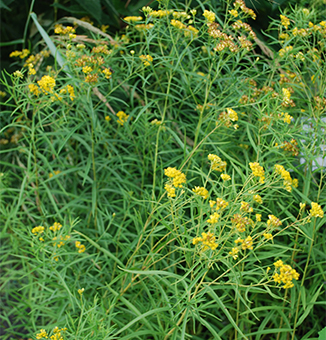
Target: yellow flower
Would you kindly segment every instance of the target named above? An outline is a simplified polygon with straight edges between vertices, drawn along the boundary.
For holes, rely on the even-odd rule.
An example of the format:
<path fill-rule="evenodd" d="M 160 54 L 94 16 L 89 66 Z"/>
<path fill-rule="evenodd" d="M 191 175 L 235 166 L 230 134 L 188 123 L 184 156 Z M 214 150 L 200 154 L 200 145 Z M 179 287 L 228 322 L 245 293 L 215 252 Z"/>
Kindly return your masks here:
<path fill-rule="evenodd" d="M 226 207 L 230 204 L 221 198 L 217 198 L 216 203 L 216 210 L 222 209 L 222 210 L 226 208 Z M 214 203 L 215 205 L 215 202 Z"/>
<path fill-rule="evenodd" d="M 275 269 L 280 271 L 279 272 L 279 273 L 276 272 L 273 276 L 274 281 L 277 283 L 284 283 L 283 289 L 284 288 L 285 289 L 293 287 L 294 285 L 292 281 L 294 278 L 294 280 L 298 280 L 299 278 L 299 274 L 289 265 L 284 264 L 283 261 L 279 260 L 278 261 L 274 263 Z"/>
<path fill-rule="evenodd" d="M 205 10 L 204 11 L 203 15 L 207 20 L 207 21 L 211 23 L 215 21 L 215 13 L 211 11 Z"/>
<path fill-rule="evenodd" d="M 281 23 L 287 30 L 289 25 L 290 25 L 290 21 L 286 16 L 282 15 L 280 15 L 281 21 Z"/>
<path fill-rule="evenodd" d="M 267 224 L 268 226 L 277 227 L 281 225 L 282 225 L 282 223 L 278 218 L 273 215 L 268 215 L 269 221 L 268 219 Z"/>
<path fill-rule="evenodd" d="M 79 253 L 81 253 L 85 251 L 86 249 L 87 248 L 83 245 L 82 245 L 80 241 L 76 241 L 75 243 L 75 247 L 79 249 L 78 252 Z"/>
<path fill-rule="evenodd" d="M 227 174 L 221 174 L 221 177 L 223 181 L 227 181 L 231 179 L 231 177 Z"/>
<path fill-rule="evenodd" d="M 144 19 L 140 16 L 128 16 L 123 19 L 128 22 L 142 21 Z"/>
<path fill-rule="evenodd" d="M 232 16 L 237 17 L 238 15 L 238 14 L 237 10 L 232 9 L 232 10 L 229 11 L 229 12 Z"/>
<path fill-rule="evenodd" d="M 260 178 L 260 183 L 262 183 L 263 184 L 265 179 L 265 175 L 263 167 L 257 162 L 253 162 L 255 163 L 249 163 L 249 164 L 254 176 Z"/>
<path fill-rule="evenodd" d="M 321 206 L 314 202 L 312 202 L 311 205 L 312 209 L 310 210 L 310 214 L 311 216 L 323 218 L 324 214 L 323 209 L 322 211 Z"/>
<path fill-rule="evenodd" d="M 263 202 L 261 196 L 257 194 L 258 195 L 254 195 L 254 197 L 253 197 L 256 203 L 257 202 L 258 204 L 262 204 Z"/>
<path fill-rule="evenodd" d="M 210 215 L 210 218 L 206 221 L 211 224 L 217 223 L 220 216 L 219 214 L 215 212 L 214 214 Z"/>
<path fill-rule="evenodd" d="M 235 261 L 238 257 L 238 255 L 237 255 L 239 251 L 240 250 L 236 247 L 234 247 L 234 249 L 233 247 L 229 253 L 233 258 Z"/>
<path fill-rule="evenodd" d="M 250 207 L 249 203 L 242 201 L 241 204 L 240 210 L 242 210 L 246 212 L 250 212 L 249 213 L 253 212 L 253 208 L 251 207 Z"/>
<path fill-rule="evenodd" d="M 106 117 L 105 115 L 105 119 L 108 123 L 111 119 L 111 117 L 107 115 Z"/>
<path fill-rule="evenodd" d="M 32 233 L 35 235 L 39 233 L 40 234 L 42 234 L 43 233 L 45 228 L 42 226 L 36 226 L 38 227 L 34 227 L 32 230 Z"/>
<path fill-rule="evenodd" d="M 168 197 L 172 197 L 170 198 L 176 197 L 175 190 L 175 188 L 170 184 L 165 184 L 164 190 L 165 189 L 167 191 L 168 195 Z"/>
<path fill-rule="evenodd" d="M 43 329 L 42 328 L 38 334 L 36 334 L 36 339 L 39 339 L 46 338 L 47 340 L 48 336 L 47 332 Z"/>
<path fill-rule="evenodd" d="M 153 60 L 152 56 L 148 55 L 143 55 L 139 56 L 139 57 L 143 63 L 145 67 L 148 66 L 150 66 L 150 64 Z"/>
<path fill-rule="evenodd" d="M 62 228 L 62 225 L 59 223 L 58 222 L 54 222 L 53 227 L 52 225 L 49 229 L 55 232 L 58 231 Z"/>
<path fill-rule="evenodd" d="M 274 239 L 273 238 L 272 234 L 268 233 L 264 233 L 263 236 L 268 240 Z"/>
<path fill-rule="evenodd" d="M 78 292 L 81 296 L 83 294 L 84 290 L 84 288 L 80 289 L 78 289 Z"/>
<path fill-rule="evenodd" d="M 216 238 L 213 233 L 209 232 L 205 233 L 203 231 L 202 236 L 203 237 L 195 237 L 192 242 L 195 245 L 199 243 L 200 242 L 202 242 L 204 251 L 210 248 L 211 250 L 215 250 L 218 246 L 219 245 L 215 242 Z"/>
<path fill-rule="evenodd" d="M 192 191 L 196 194 L 204 198 L 205 199 L 207 199 L 209 196 L 208 190 L 206 188 L 202 187 L 198 187 L 196 186 Z"/>
<path fill-rule="evenodd" d="M 13 74 L 14 77 L 19 78 L 23 78 L 23 73 L 20 71 L 15 71 Z"/>
<path fill-rule="evenodd" d="M 40 93 L 41 92 L 37 85 L 33 84 L 29 84 L 28 87 L 31 93 L 35 95 L 36 96 L 38 96 Z"/>
<path fill-rule="evenodd" d="M 128 115 L 124 112 L 122 111 L 120 111 L 116 114 L 119 119 L 117 120 L 118 124 L 120 124 L 122 127 L 126 121 L 127 122 L 128 117 L 129 119 L 129 115 Z"/>
<path fill-rule="evenodd" d="M 175 168 L 168 167 L 167 169 L 164 169 L 164 174 L 168 177 L 172 178 L 173 180 L 173 184 L 176 188 L 177 187 L 181 188 L 183 183 L 186 183 L 186 176 L 179 170 L 178 170 Z"/>
<path fill-rule="evenodd" d="M 41 80 L 38 81 L 38 84 L 43 92 L 45 93 L 49 92 L 52 93 L 56 83 L 54 78 L 53 78 L 50 76 L 46 75 L 42 77 Z"/>
<path fill-rule="evenodd" d="M 82 72 L 86 74 L 92 72 L 93 69 L 89 66 L 85 66 L 82 68 Z"/>
<path fill-rule="evenodd" d="M 261 221 L 261 216 L 263 215 L 260 214 L 256 214 L 255 217 L 256 217 L 256 221 L 259 222 Z"/>
<path fill-rule="evenodd" d="M 221 160 L 221 158 L 214 154 L 210 154 L 209 153 L 208 158 L 211 162 L 212 170 L 215 170 L 221 172 L 225 170 L 226 166 L 227 163 Z"/>
<path fill-rule="evenodd" d="M 73 101 L 75 97 L 74 89 L 73 86 L 69 85 L 67 85 L 67 89 L 70 96 L 70 100 Z"/>
<path fill-rule="evenodd" d="M 111 69 L 107 68 L 106 68 L 101 72 L 104 73 L 105 77 L 105 78 L 110 79 L 112 74 L 112 73 Z"/>

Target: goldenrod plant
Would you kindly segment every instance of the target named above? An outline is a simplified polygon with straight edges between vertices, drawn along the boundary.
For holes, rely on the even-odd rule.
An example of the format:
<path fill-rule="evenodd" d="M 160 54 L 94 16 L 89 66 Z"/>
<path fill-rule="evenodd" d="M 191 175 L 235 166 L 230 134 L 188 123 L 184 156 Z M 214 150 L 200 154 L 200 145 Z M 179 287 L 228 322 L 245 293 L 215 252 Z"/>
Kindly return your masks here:
<path fill-rule="evenodd" d="M 68 340 L 73 339 L 235 339 L 275 339 L 279 340 L 316 339 L 322 334 L 324 313 L 326 232 L 325 225 L 325 164 L 316 161 L 325 159 L 326 22 L 316 20 L 318 7 L 288 7 L 269 27 L 266 41 L 249 24 L 260 15 L 243 0 L 222 1 L 217 11 L 209 1 L 180 3 L 176 1 L 160 0 L 154 7 L 146 6 L 137 15 L 124 17 L 125 29 L 114 37 L 88 22 L 69 17 L 62 19 L 46 32 L 31 14 L 43 38 L 34 52 L 24 48 L 10 53 L 20 68 L 2 77 L 0 142 L 1 152 L 0 195 L 1 245 L 1 287 L 3 338 Z"/>

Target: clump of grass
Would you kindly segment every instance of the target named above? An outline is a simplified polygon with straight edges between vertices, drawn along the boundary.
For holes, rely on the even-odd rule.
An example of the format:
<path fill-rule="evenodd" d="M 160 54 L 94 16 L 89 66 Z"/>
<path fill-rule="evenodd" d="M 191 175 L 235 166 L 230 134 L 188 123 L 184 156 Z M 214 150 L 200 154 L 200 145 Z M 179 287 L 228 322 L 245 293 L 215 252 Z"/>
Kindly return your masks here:
<path fill-rule="evenodd" d="M 62 339 L 164 339 L 171 338 L 262 339 L 267 336 L 283 339 L 315 336 L 322 326 L 325 238 L 325 171 L 318 159 L 324 159 L 325 70 L 321 67 L 325 58 L 325 22 L 314 22 L 315 10 L 297 8 L 283 14 L 269 29 L 278 32 L 277 53 L 259 39 L 248 23 L 257 14 L 242 1 L 222 3 L 223 19 L 209 7 L 181 8 L 174 2 L 160 1 L 158 10 L 145 6 L 141 16 L 125 18 L 127 26 L 122 36 L 112 37 L 89 24 L 76 20 L 74 27 L 57 24 L 52 36 L 42 31 L 47 46 L 40 44 L 38 54 L 26 50 L 13 52 L 12 56 L 24 61 L 20 70 L 3 76 L 2 111 L 0 137 L 1 150 L 0 201 L 3 250 L 2 254 L 1 297 L 5 302 L 2 322 L 7 330 L 5 336 Z"/>

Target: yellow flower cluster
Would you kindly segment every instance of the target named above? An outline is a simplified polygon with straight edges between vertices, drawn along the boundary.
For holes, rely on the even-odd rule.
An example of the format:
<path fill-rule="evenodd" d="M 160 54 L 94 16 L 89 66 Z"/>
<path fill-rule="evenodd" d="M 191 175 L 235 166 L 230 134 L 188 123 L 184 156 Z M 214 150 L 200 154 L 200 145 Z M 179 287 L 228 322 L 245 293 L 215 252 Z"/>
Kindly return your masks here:
<path fill-rule="evenodd" d="M 236 247 L 234 247 L 234 249 L 233 247 L 229 253 L 233 258 L 235 261 L 238 257 L 238 255 L 237 255 L 239 251 L 240 250 Z"/>
<path fill-rule="evenodd" d="M 234 214 L 232 220 L 231 218 L 231 222 L 235 225 L 236 229 L 240 232 L 245 232 L 247 226 L 253 224 L 253 221 L 247 217 L 244 217 L 239 214 Z"/>
<path fill-rule="evenodd" d="M 289 25 L 290 25 L 290 21 L 286 16 L 282 15 L 280 15 L 281 21 L 281 23 L 287 30 Z"/>
<path fill-rule="evenodd" d="M 49 178 L 51 178 L 55 175 L 57 175 L 61 173 L 61 171 L 60 170 L 56 170 L 54 171 L 52 172 L 54 173 L 49 173 Z"/>
<path fill-rule="evenodd" d="M 267 225 L 271 227 L 274 227 L 275 228 L 281 225 L 282 225 L 282 223 L 278 218 L 273 215 L 268 215 L 269 220 L 267 221 Z"/>
<path fill-rule="evenodd" d="M 209 154 L 207 159 L 211 161 L 211 164 L 212 170 L 217 170 L 215 171 L 223 172 L 226 168 L 227 163 L 226 162 L 221 160 L 221 158 L 214 154 Z"/>
<path fill-rule="evenodd" d="M 226 111 L 222 112 L 219 116 L 219 120 L 222 120 L 227 127 L 229 127 L 231 126 L 231 122 L 238 121 L 238 117 L 237 112 L 230 108 L 227 108 Z"/>
<path fill-rule="evenodd" d="M 250 213 L 253 212 L 253 208 L 251 207 L 250 207 L 249 203 L 242 201 L 241 204 L 240 210 Z"/>
<path fill-rule="evenodd" d="M 22 59 L 26 58 L 30 53 L 31 52 L 27 49 L 23 49 L 22 51 L 17 51 L 17 50 L 10 53 L 9 57 L 20 57 Z"/>
<path fill-rule="evenodd" d="M 242 250 L 250 249 L 251 251 L 253 248 L 253 240 L 251 236 L 248 236 L 248 237 L 244 239 L 239 238 L 233 242 L 237 243 L 235 244 L 241 243 L 241 246 Z"/>
<path fill-rule="evenodd" d="M 59 340 L 64 340 L 62 332 L 63 333 L 68 329 L 66 328 L 62 328 L 60 329 L 56 326 L 53 330 L 53 335 L 51 335 L 49 339 L 48 334 L 44 329 L 41 329 L 39 333 L 35 335 L 37 340 L 42 339 Z"/>
<path fill-rule="evenodd" d="M 154 10 L 150 12 L 150 15 L 155 18 L 161 18 L 169 15 L 173 13 L 173 11 L 171 10 Z"/>
<path fill-rule="evenodd" d="M 211 23 L 215 21 L 215 13 L 211 11 L 205 10 L 204 11 L 203 16 L 206 18 L 209 23 Z"/>
<path fill-rule="evenodd" d="M 216 203 L 216 210 L 222 209 L 223 210 L 230 204 L 221 198 L 217 198 L 216 201 L 211 201 L 213 200 L 209 201 L 209 203 L 211 208 L 215 208 L 214 207 Z"/>
<path fill-rule="evenodd" d="M 282 260 L 279 260 L 274 263 L 275 269 L 275 271 L 279 269 L 280 273 L 276 272 L 273 276 L 274 281 L 279 284 L 284 283 L 283 289 L 289 288 L 292 288 L 294 285 L 292 281 L 293 279 L 298 281 L 299 277 L 299 273 L 289 265 L 284 264 Z"/>
<path fill-rule="evenodd" d="M 170 23 L 171 23 L 172 26 L 176 27 L 176 28 L 184 31 L 184 36 L 187 37 L 193 37 L 197 36 L 198 32 L 199 32 L 197 29 L 190 25 L 188 26 L 184 24 L 180 21 L 178 20 L 172 19 Z"/>
<path fill-rule="evenodd" d="M 294 102 L 291 98 L 291 94 L 290 90 L 286 88 L 282 88 L 283 100 L 281 105 L 285 107 L 291 106 L 293 107 L 295 106 Z"/>
<path fill-rule="evenodd" d="M 218 246 L 219 245 L 215 242 L 216 238 L 213 233 L 209 232 L 205 233 L 204 231 L 201 235 L 203 236 L 201 237 L 195 237 L 192 242 L 195 245 L 199 243 L 200 242 L 202 242 L 204 251 L 210 248 L 211 250 L 215 250 Z"/>
<path fill-rule="evenodd" d="M 60 223 L 56 222 L 54 222 L 54 223 L 49 229 L 54 232 L 59 231 L 62 227 L 62 225 Z"/>
<path fill-rule="evenodd" d="M 54 248 L 55 247 L 57 246 L 59 248 L 63 246 L 64 246 L 65 243 L 62 241 L 66 241 L 72 237 L 69 235 L 64 236 L 64 238 L 61 234 L 58 239 L 58 237 L 53 237 L 52 240 L 56 242 L 53 243 Z M 55 257 L 56 262 L 57 261 L 57 257 Z"/>
<path fill-rule="evenodd" d="M 257 194 L 253 196 L 254 201 L 259 204 L 262 204 L 263 203 L 262 199 L 260 195 Z"/>
<path fill-rule="evenodd" d="M 105 78 L 110 79 L 112 74 L 112 73 L 111 69 L 107 68 L 106 68 L 103 70 L 102 71 L 103 74 L 104 72 Z"/>
<path fill-rule="evenodd" d="M 208 223 L 213 224 L 218 223 L 218 220 L 220 216 L 219 214 L 215 212 L 216 213 L 213 213 L 207 221 Z"/>
<path fill-rule="evenodd" d="M 165 184 L 164 188 L 167 192 L 168 193 L 168 197 L 172 197 L 170 198 L 176 197 L 175 191 L 175 187 L 173 187 L 173 185 L 166 183 L 168 184 Z"/>
<path fill-rule="evenodd" d="M 142 21 L 144 19 L 140 16 L 128 16 L 123 19 L 128 22 Z"/>
<path fill-rule="evenodd" d="M 290 173 L 284 169 L 285 168 L 281 165 L 277 164 L 275 166 L 275 170 L 277 174 L 280 174 L 284 181 L 283 184 L 285 188 L 288 192 L 290 192 L 292 191 L 292 187 L 290 186 L 297 187 L 298 185 L 298 180 L 296 179 L 292 179 Z"/>
<path fill-rule="evenodd" d="M 323 210 L 322 210 L 321 206 L 314 202 L 312 202 L 311 205 L 312 209 L 310 211 L 310 215 L 314 217 L 318 217 L 323 218 L 324 214 Z"/>
<path fill-rule="evenodd" d="M 153 60 L 153 57 L 149 55 L 143 55 L 139 56 L 139 57 L 143 63 L 145 67 L 148 66 L 150 66 L 150 64 Z"/>
<path fill-rule="evenodd" d="M 42 226 L 36 226 L 38 227 L 34 227 L 32 230 L 32 232 L 34 235 L 41 234 L 43 233 L 45 228 Z M 40 241 L 44 241 L 43 237 L 40 237 L 39 239 Z"/>
<path fill-rule="evenodd" d="M 221 176 L 219 177 L 221 177 L 223 181 L 227 181 L 231 179 L 231 177 L 227 174 L 221 174 Z"/>
<path fill-rule="evenodd" d="M 148 23 L 150 24 L 141 24 L 135 25 L 135 29 L 139 31 L 143 31 L 151 29 L 154 27 L 154 24 Z"/>
<path fill-rule="evenodd" d="M 247 8 L 244 1 L 242 0 L 236 0 L 233 4 L 236 10 L 240 8 L 244 13 L 248 15 L 254 20 L 256 19 L 256 15 L 254 11 L 251 9 Z"/>
<path fill-rule="evenodd" d="M 50 76 L 46 75 L 45 75 L 37 82 L 41 89 L 44 93 L 52 93 L 56 83 L 54 78 Z"/>
<path fill-rule="evenodd" d="M 260 178 L 259 182 L 263 184 L 265 180 L 265 175 L 264 168 L 257 162 L 253 162 L 255 163 L 249 163 L 249 165 L 255 177 L 259 177 Z"/>
<path fill-rule="evenodd" d="M 207 199 L 209 197 L 209 193 L 207 189 L 203 187 L 200 187 L 196 186 L 192 191 L 196 194 L 204 198 L 205 199 Z"/>
<path fill-rule="evenodd" d="M 286 112 L 284 113 L 285 112 L 281 112 L 280 116 L 281 116 L 283 121 L 288 124 L 290 124 L 292 119 L 294 118 L 291 116 Z"/>
<path fill-rule="evenodd" d="M 181 188 L 183 183 L 186 183 L 186 176 L 179 170 L 178 170 L 175 168 L 168 167 L 167 169 L 164 169 L 164 174 L 168 177 L 173 179 L 173 183 L 174 187 L 178 187 Z"/>
<path fill-rule="evenodd" d="M 274 239 L 273 238 L 272 234 L 268 233 L 264 233 L 263 236 L 268 240 Z"/>
<path fill-rule="evenodd" d="M 75 33 L 75 29 L 74 28 L 70 26 L 64 27 L 63 26 L 59 24 L 60 25 L 55 25 L 55 30 L 53 31 L 57 34 L 64 35 L 69 34 L 73 34 Z"/>
<path fill-rule="evenodd" d="M 122 127 L 126 121 L 127 122 L 128 117 L 129 119 L 129 115 L 127 115 L 124 111 L 120 111 L 116 114 L 119 119 L 117 120 L 118 124 L 120 124 Z"/>
<path fill-rule="evenodd" d="M 81 244 L 81 243 L 80 241 L 76 241 L 75 243 L 75 247 L 79 249 L 78 252 L 79 253 L 83 253 L 86 249 L 85 245 Z"/>

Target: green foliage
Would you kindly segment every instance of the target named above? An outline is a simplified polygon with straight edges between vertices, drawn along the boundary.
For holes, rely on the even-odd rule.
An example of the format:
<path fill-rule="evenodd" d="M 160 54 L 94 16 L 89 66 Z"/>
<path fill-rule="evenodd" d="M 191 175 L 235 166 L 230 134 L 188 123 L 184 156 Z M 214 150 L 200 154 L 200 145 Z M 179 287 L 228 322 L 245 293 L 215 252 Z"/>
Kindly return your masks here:
<path fill-rule="evenodd" d="M 215 10 L 223 16 L 215 16 L 213 2 L 183 3 L 161 0 L 157 6 L 162 12 L 143 7 L 141 18 L 125 18 L 124 34 L 114 36 L 100 30 L 97 25 L 74 19 L 61 19 L 75 26 L 57 26 L 47 32 L 35 14 L 30 15 L 42 38 L 35 53 L 16 51 L 12 56 L 22 68 L 4 76 L 2 82 L 0 140 L 0 187 L 1 255 L 0 296 L 4 306 L 0 323 L 6 330 L 1 338 L 66 339 L 264 339 L 308 339 L 320 335 L 325 307 L 324 296 L 326 239 L 324 210 L 326 201 L 324 160 L 325 128 L 325 22 L 315 21 L 317 9 L 290 8 L 281 19 L 273 20 L 269 28 L 272 45 L 281 47 L 276 53 L 256 36 L 247 22 L 255 14 L 246 7 L 234 7 L 231 1 L 224 2 Z M 100 19 L 97 4 L 94 0 L 88 10 Z M 119 2 L 102 1 L 115 8 Z"/>

